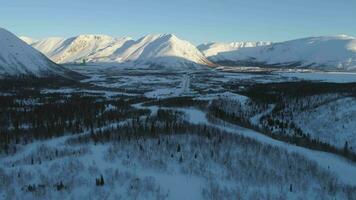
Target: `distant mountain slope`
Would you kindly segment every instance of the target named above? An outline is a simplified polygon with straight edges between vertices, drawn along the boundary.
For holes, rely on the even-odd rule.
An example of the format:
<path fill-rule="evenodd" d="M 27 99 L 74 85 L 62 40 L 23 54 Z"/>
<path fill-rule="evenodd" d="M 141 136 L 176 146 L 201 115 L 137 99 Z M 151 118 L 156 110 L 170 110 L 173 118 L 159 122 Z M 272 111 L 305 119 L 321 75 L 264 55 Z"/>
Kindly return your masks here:
<path fill-rule="evenodd" d="M 51 58 L 51 57 L 56 55 L 56 53 L 63 43 L 64 43 L 65 39 L 66 38 L 54 37 L 50 37 L 52 38 L 47 38 L 35 41 L 36 42 L 31 43 L 31 47 L 32 46 L 43 53 L 48 57 Z"/>
<path fill-rule="evenodd" d="M 177 67 L 194 67 L 202 65 L 214 66 L 196 47 L 187 41 L 180 39 L 174 35 L 170 34 L 158 34 L 154 35 L 148 35 L 135 41 L 129 38 L 115 38 L 103 35 L 82 35 L 68 39 L 58 38 L 49 38 L 37 41 L 32 43 L 32 46 L 51 58 L 54 62 L 61 63 L 81 62 L 84 60 L 94 62 L 106 62 L 125 63 L 125 65 L 139 66 L 162 67 L 176 68 Z"/>
<path fill-rule="evenodd" d="M 114 52 L 111 58 L 112 59 L 119 62 L 125 61 L 130 62 L 141 65 L 142 64 L 154 66 L 175 67 L 195 67 L 199 65 L 204 65 L 213 66 L 214 64 L 209 61 L 196 47 L 187 41 L 179 39 L 179 38 L 172 34 L 159 34 L 155 35 L 149 35 L 144 37 L 125 47 L 121 48 Z"/>
<path fill-rule="evenodd" d="M 215 42 L 202 44 L 197 47 L 206 57 L 209 57 L 217 55 L 219 53 L 232 51 L 237 50 L 241 48 L 247 48 L 252 47 L 263 46 L 272 44 L 272 42 L 264 41 L 258 41 L 256 42 L 237 42 L 227 43 Z"/>
<path fill-rule="evenodd" d="M 79 77 L 80 75 L 64 68 L 54 63 L 41 53 L 36 50 L 8 31 L 0 27 L 0 76 L 33 76 L 37 77 L 54 76 L 60 76 L 70 78 Z"/>
<path fill-rule="evenodd" d="M 356 42 L 355 38 L 343 35 L 339 36 L 323 37 L 313 37 L 305 38 L 272 44 L 267 46 L 263 46 L 251 48 L 244 48 L 233 51 L 220 53 L 210 58 L 213 61 L 221 63 L 249 63 L 253 64 L 260 63 L 267 65 L 304 67 L 315 68 L 330 70 L 356 70 Z"/>
<path fill-rule="evenodd" d="M 32 46 L 40 51 L 45 54 L 55 62 L 59 63 L 82 62 L 84 59 L 90 61 L 94 61 L 104 57 L 110 56 L 115 50 L 123 45 L 127 41 L 131 38 L 114 38 L 109 36 L 103 35 L 79 35 L 79 36 L 66 39 L 62 38 L 47 38 L 33 43 Z"/>
<path fill-rule="evenodd" d="M 28 37 L 24 36 L 20 36 L 22 37 L 18 37 L 26 43 L 30 45 L 31 45 L 38 40 Z"/>

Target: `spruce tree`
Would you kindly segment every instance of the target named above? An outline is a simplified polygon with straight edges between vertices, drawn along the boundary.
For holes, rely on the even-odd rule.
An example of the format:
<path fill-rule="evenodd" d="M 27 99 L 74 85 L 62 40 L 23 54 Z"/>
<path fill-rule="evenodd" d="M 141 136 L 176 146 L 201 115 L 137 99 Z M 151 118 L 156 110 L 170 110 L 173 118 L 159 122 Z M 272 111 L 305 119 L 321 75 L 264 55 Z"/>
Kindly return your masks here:
<path fill-rule="evenodd" d="M 104 179 L 102 175 L 101 174 L 100 181 L 100 185 L 103 186 L 104 184 Z"/>
<path fill-rule="evenodd" d="M 344 155 L 347 156 L 349 152 L 347 151 L 349 151 L 348 147 L 348 143 L 349 142 L 345 141 L 344 148 Z"/>

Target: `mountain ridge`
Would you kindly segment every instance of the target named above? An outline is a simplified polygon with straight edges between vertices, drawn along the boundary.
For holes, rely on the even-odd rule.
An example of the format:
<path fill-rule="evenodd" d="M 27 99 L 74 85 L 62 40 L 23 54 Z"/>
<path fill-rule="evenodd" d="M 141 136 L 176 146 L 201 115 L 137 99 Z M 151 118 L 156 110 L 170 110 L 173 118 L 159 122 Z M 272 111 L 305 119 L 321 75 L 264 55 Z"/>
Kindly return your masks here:
<path fill-rule="evenodd" d="M 263 46 L 272 44 L 272 42 L 268 41 L 243 41 L 239 42 L 229 42 L 231 43 L 216 42 L 204 43 L 196 47 L 207 57 L 209 57 L 217 55 L 219 53 L 223 52 L 227 52 L 235 50 L 242 48 L 247 48 L 252 47 Z"/>
<path fill-rule="evenodd" d="M 58 46 L 54 45 L 59 39 L 51 39 L 50 45 L 46 44 L 45 40 L 38 40 L 31 45 L 39 50 L 56 62 L 60 63 L 75 62 L 82 62 L 84 59 L 90 62 L 94 62 L 115 63 L 129 65 L 169 66 L 173 68 L 179 67 L 179 65 L 204 66 L 214 67 L 218 64 L 222 65 L 241 66 L 249 65 L 255 66 L 294 67 L 331 70 L 356 70 L 356 42 L 354 37 L 345 35 L 307 37 L 281 42 L 258 41 L 236 42 L 227 43 L 217 42 L 206 43 L 196 46 L 185 40 L 180 39 L 173 34 L 165 33 L 167 34 L 150 34 L 135 40 L 129 37 L 117 38 L 104 35 L 91 35 L 86 34 L 66 39 Z M 101 42 L 97 43 L 91 41 L 98 48 L 80 48 L 80 45 L 75 48 L 65 47 L 70 44 L 77 38 L 95 37 L 107 38 Z M 25 40 L 31 41 L 28 37 Z"/>
<path fill-rule="evenodd" d="M 134 66 L 140 65 L 157 66 L 162 66 L 170 68 L 176 68 L 189 66 L 191 67 L 204 66 L 216 66 L 206 58 L 194 45 L 187 41 L 179 38 L 173 34 L 166 33 L 164 34 L 153 34 L 147 35 L 136 40 L 132 40 L 130 37 L 116 38 L 104 35 L 90 35 L 86 34 L 66 39 L 58 38 L 52 38 L 39 40 L 31 44 L 32 46 L 45 54 L 55 62 L 62 63 L 82 62 L 84 60 L 91 62 L 120 63 L 127 65 L 131 64 Z"/>
<path fill-rule="evenodd" d="M 262 46 L 251 48 L 244 48 L 233 51 L 219 53 L 215 56 L 209 57 L 212 61 L 220 63 L 229 62 L 234 66 L 234 62 L 244 62 L 252 65 L 254 64 L 271 65 L 283 67 L 284 66 L 291 66 L 305 68 L 332 70 L 344 70 L 348 71 L 356 70 L 356 40 L 352 37 L 343 35 L 341 36 L 327 36 L 309 37 L 286 41 L 284 42 L 273 43 L 270 45 Z"/>

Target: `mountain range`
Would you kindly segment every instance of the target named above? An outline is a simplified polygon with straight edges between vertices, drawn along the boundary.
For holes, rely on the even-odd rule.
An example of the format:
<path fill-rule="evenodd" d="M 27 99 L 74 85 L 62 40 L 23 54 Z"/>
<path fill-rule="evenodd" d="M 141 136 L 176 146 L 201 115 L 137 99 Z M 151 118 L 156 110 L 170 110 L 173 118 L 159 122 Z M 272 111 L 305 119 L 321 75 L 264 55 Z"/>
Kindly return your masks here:
<path fill-rule="evenodd" d="M 300 67 L 307 68 L 331 70 L 342 70 L 347 71 L 356 70 L 356 39 L 347 35 L 312 37 L 280 42 L 259 41 L 223 43 L 219 42 L 207 43 L 195 46 L 190 42 L 183 40 L 172 34 L 155 34 L 145 36 L 137 40 L 127 37 L 119 38 L 103 35 L 81 35 L 70 38 L 49 38 L 37 40 L 26 37 L 22 37 L 22 39 L 47 56 L 53 61 L 57 63 L 76 63 L 85 61 L 92 62 L 119 63 L 129 66 L 140 66 L 159 67 L 184 69 L 188 67 L 225 65 L 234 66 L 247 66 Z"/>
<path fill-rule="evenodd" d="M 196 47 L 187 41 L 180 39 L 172 34 L 154 34 L 148 35 L 137 40 L 133 40 L 129 37 L 120 38 L 116 38 L 104 35 L 81 35 L 67 39 L 61 38 L 48 38 L 40 40 L 34 40 L 27 37 L 22 37 L 22 39 L 46 55 L 56 63 L 80 63 L 84 61 L 89 62 L 122 63 L 129 65 L 156 67 L 181 68 L 185 68 L 201 66 L 214 66 Z"/>
<path fill-rule="evenodd" d="M 204 67 L 214 67 L 219 65 L 246 66 L 301 67 L 306 68 L 331 70 L 350 71 L 356 70 L 356 39 L 347 35 L 303 38 L 284 42 L 257 42 L 209 43 L 196 46 L 191 43 L 172 34 L 154 34 L 145 36 L 137 40 L 127 37 L 118 38 L 105 35 L 81 35 L 69 38 L 61 38 L 55 37 L 36 40 L 28 37 L 19 38 L 5 29 L 0 29 L 0 76 L 17 76 L 21 75 L 42 76 L 56 75 L 69 77 L 74 75 L 75 73 L 61 66 L 60 64 L 89 62 L 98 63 L 113 63 L 130 67 L 164 68 L 177 70 Z"/>

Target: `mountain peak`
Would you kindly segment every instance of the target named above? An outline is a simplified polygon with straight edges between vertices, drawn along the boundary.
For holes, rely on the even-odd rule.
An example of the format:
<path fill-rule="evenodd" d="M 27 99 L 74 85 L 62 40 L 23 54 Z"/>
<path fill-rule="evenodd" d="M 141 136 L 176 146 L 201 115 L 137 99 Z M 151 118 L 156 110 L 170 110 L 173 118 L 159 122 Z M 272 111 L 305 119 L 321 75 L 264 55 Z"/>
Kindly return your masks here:
<path fill-rule="evenodd" d="M 169 33 L 160 33 L 156 34 L 149 34 L 140 38 L 139 40 L 143 40 L 147 41 L 149 40 L 164 39 L 168 40 L 171 39 L 178 39 L 178 37 L 173 34 Z"/>
<path fill-rule="evenodd" d="M 90 40 L 97 40 L 108 39 L 112 39 L 113 37 L 107 35 L 101 34 L 83 34 L 79 35 L 73 38 L 76 38 L 74 39 Z"/>
<path fill-rule="evenodd" d="M 341 34 L 336 36 L 340 38 L 350 39 L 354 39 L 356 38 L 345 34 Z"/>

